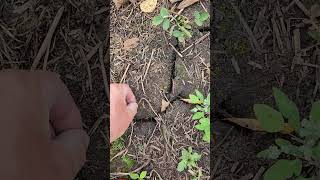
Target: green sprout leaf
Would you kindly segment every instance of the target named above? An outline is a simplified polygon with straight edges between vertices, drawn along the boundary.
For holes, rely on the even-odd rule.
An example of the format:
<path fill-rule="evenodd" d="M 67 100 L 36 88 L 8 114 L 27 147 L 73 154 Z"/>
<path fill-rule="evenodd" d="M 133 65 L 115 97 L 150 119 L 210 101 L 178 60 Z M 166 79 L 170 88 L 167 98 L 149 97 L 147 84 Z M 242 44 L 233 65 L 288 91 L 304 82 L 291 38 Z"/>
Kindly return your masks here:
<path fill-rule="evenodd" d="M 182 37 L 183 37 L 184 34 L 182 34 L 184 33 L 178 30 L 174 30 L 172 34 L 173 36 L 177 38 Z"/>
<path fill-rule="evenodd" d="M 261 158 L 272 159 L 277 159 L 281 153 L 279 149 L 275 146 L 271 146 L 267 149 L 262 151 L 257 154 L 257 157 Z"/>
<path fill-rule="evenodd" d="M 181 156 L 182 157 L 178 158 L 182 160 L 178 163 L 177 169 L 180 173 L 181 172 L 188 168 L 190 171 L 192 168 L 197 166 L 196 162 L 199 160 L 200 160 L 201 157 L 202 156 L 195 152 L 192 152 L 192 147 L 188 147 L 188 151 L 184 149 L 182 149 Z"/>
<path fill-rule="evenodd" d="M 201 100 L 199 101 L 204 101 L 204 97 L 202 93 L 200 91 L 196 90 L 195 89 L 196 96 Z"/>
<path fill-rule="evenodd" d="M 264 175 L 264 180 L 286 180 L 294 175 L 297 176 L 299 176 L 301 172 L 302 164 L 301 160 L 297 160 L 299 159 L 295 160 L 279 160 L 268 169 Z"/>
<path fill-rule="evenodd" d="M 168 30 L 170 26 L 170 20 L 166 18 L 166 19 L 163 20 L 163 25 L 162 23 L 163 27 L 163 30 Z"/>
<path fill-rule="evenodd" d="M 199 120 L 200 123 L 195 126 L 195 128 L 201 131 L 204 131 L 203 137 L 202 139 L 206 142 L 210 143 L 210 120 L 207 118 L 203 118 Z"/>
<path fill-rule="evenodd" d="M 209 13 L 207 12 L 204 12 L 200 13 L 200 19 L 202 22 L 206 21 L 209 17 Z"/>
<path fill-rule="evenodd" d="M 169 10 L 166 8 L 162 7 L 160 11 L 160 13 L 161 17 L 165 18 L 169 16 Z"/>
<path fill-rule="evenodd" d="M 129 169 L 130 169 L 134 166 L 135 162 L 133 159 L 132 159 L 127 155 L 126 155 L 121 158 L 124 163 L 125 163 L 128 168 Z"/>
<path fill-rule="evenodd" d="M 191 32 L 186 29 L 185 27 L 181 26 L 179 26 L 179 28 L 187 37 L 191 38 L 192 36 Z"/>
<path fill-rule="evenodd" d="M 192 117 L 193 121 L 194 120 L 200 119 L 204 117 L 204 112 L 196 112 Z"/>
<path fill-rule="evenodd" d="M 199 11 L 195 11 L 194 15 L 195 19 L 201 20 L 199 19 L 201 19 L 201 15 Z"/>
<path fill-rule="evenodd" d="M 163 21 L 164 20 L 162 16 L 156 16 L 152 19 L 152 23 L 155 27 L 156 26 L 160 25 Z"/>
<path fill-rule="evenodd" d="M 140 176 L 136 173 L 130 173 L 129 175 L 131 179 L 139 179 Z"/>
<path fill-rule="evenodd" d="M 147 173 L 147 171 L 142 171 L 140 174 L 140 179 L 144 179 L 146 177 Z"/>
<path fill-rule="evenodd" d="M 186 40 L 185 39 L 182 35 L 182 37 L 178 37 L 178 41 L 182 43 Z"/>
<path fill-rule="evenodd" d="M 179 162 L 178 165 L 177 170 L 180 172 L 184 171 L 187 166 L 187 160 L 183 160 Z"/>
<path fill-rule="evenodd" d="M 283 93 L 280 89 L 276 88 L 273 88 L 273 92 L 277 106 L 279 110 L 286 119 L 287 117 L 289 125 L 297 131 L 300 129 L 300 117 L 298 109 L 295 103 L 289 99 L 287 95 Z"/>
<path fill-rule="evenodd" d="M 310 114 L 310 120 L 320 124 L 320 101 L 316 101 L 318 102 L 313 103 Z"/>
<path fill-rule="evenodd" d="M 284 120 L 281 114 L 282 113 L 280 113 L 269 106 L 262 104 L 255 104 L 254 107 L 254 111 L 257 118 L 260 123 L 261 123 L 261 127 L 266 131 L 271 133 L 274 132 L 278 132 L 282 130 L 284 125 Z"/>
<path fill-rule="evenodd" d="M 189 95 L 189 99 L 190 99 L 192 104 L 197 104 L 201 103 L 200 99 L 195 95 L 191 94 Z"/>

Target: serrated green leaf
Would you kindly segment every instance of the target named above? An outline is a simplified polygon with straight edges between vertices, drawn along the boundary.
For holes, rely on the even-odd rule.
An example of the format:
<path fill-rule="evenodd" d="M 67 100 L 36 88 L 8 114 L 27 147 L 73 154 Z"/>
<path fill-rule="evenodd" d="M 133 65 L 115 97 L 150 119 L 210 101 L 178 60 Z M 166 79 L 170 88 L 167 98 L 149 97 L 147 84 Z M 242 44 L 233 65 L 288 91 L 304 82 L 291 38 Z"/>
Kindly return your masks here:
<path fill-rule="evenodd" d="M 182 26 L 179 26 L 179 28 L 187 37 L 191 38 L 192 36 L 191 32 L 187 30 L 187 29 Z"/>
<path fill-rule="evenodd" d="M 297 131 L 300 129 L 300 117 L 298 109 L 295 103 L 289 99 L 287 95 L 283 93 L 280 89 L 276 88 L 273 88 L 273 94 L 275 98 L 276 103 L 279 110 L 286 119 L 287 117 L 289 125 Z"/>
<path fill-rule="evenodd" d="M 313 102 L 310 114 L 310 120 L 311 120 L 319 124 L 320 124 L 320 101 L 318 101 L 314 103 Z"/>
<path fill-rule="evenodd" d="M 163 25 L 163 30 L 168 30 L 170 26 L 170 20 L 166 18 L 166 19 L 163 20 L 163 22 L 162 27 Z"/>
<path fill-rule="evenodd" d="M 160 16 L 156 16 L 152 19 L 152 23 L 155 27 L 156 26 L 160 25 L 163 21 L 164 19 Z"/>
<path fill-rule="evenodd" d="M 319 41 L 320 41 L 320 32 L 318 31 L 309 31 L 308 33 L 314 40 Z"/>
<path fill-rule="evenodd" d="M 192 104 L 199 104 L 200 102 L 199 98 L 195 95 L 191 94 L 189 95 L 189 99 L 190 99 Z"/>
<path fill-rule="evenodd" d="M 200 19 L 202 22 L 206 21 L 209 17 L 209 13 L 207 12 L 204 12 L 200 13 Z"/>
<path fill-rule="evenodd" d="M 147 173 L 147 171 L 142 171 L 140 174 L 140 179 L 142 179 L 146 177 Z"/>
<path fill-rule="evenodd" d="M 295 174 L 299 174 L 299 170 L 301 172 L 300 166 L 301 161 L 299 160 L 279 160 L 274 164 L 265 172 L 264 176 L 264 180 L 286 180 L 291 177 Z"/>
<path fill-rule="evenodd" d="M 131 179 L 139 179 L 139 175 L 136 173 L 130 173 L 129 175 Z"/>
<path fill-rule="evenodd" d="M 276 132 L 278 132 L 282 130 L 284 125 L 284 120 L 281 114 L 282 113 L 280 113 L 269 106 L 262 104 L 255 104 L 254 107 L 254 111 L 258 121 L 261 123 L 261 127 L 266 131 L 271 133 Z"/>
<path fill-rule="evenodd" d="M 275 146 L 271 146 L 267 149 L 262 151 L 257 154 L 257 157 L 261 158 L 272 159 L 277 159 L 281 153 L 279 149 Z"/>
<path fill-rule="evenodd" d="M 183 32 L 182 32 L 178 30 L 174 30 L 172 34 L 174 37 L 179 38 L 179 37 L 183 37 Z"/>
<path fill-rule="evenodd" d="M 178 167 L 177 168 L 178 172 L 180 172 L 184 171 L 187 166 L 187 160 L 183 160 L 178 163 Z"/>
<path fill-rule="evenodd" d="M 164 18 L 165 18 L 169 16 L 169 10 L 167 8 L 163 7 L 162 7 L 160 11 L 160 15 Z"/>
<path fill-rule="evenodd" d="M 196 96 L 201 100 L 199 101 L 204 101 L 204 97 L 202 93 L 200 91 L 196 90 L 195 89 Z"/>
<path fill-rule="evenodd" d="M 193 120 L 197 120 L 203 118 L 204 116 L 204 112 L 196 112 L 192 117 Z"/>

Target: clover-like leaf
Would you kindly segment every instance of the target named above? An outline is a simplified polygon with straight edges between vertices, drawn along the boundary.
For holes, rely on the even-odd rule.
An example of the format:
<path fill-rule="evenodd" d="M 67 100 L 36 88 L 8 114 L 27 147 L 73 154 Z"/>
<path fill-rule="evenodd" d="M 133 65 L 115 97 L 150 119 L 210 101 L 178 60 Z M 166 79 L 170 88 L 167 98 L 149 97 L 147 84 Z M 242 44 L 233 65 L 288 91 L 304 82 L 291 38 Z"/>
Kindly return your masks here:
<path fill-rule="evenodd" d="M 280 113 L 269 106 L 262 104 L 255 104 L 254 107 L 254 111 L 256 116 L 258 120 L 261 124 L 261 126 L 265 131 L 270 132 L 278 132 L 282 130 L 284 126 L 284 120 L 281 114 L 282 113 Z"/>
<path fill-rule="evenodd" d="M 177 170 L 180 172 L 184 171 L 184 170 L 187 166 L 187 160 L 183 160 L 179 162 L 178 165 Z"/>
<path fill-rule="evenodd" d="M 267 149 L 262 151 L 257 154 L 257 157 L 261 158 L 272 159 L 277 159 L 281 153 L 277 146 L 271 145 L 273 146 L 271 146 Z"/>
<path fill-rule="evenodd" d="M 300 117 L 298 109 L 295 103 L 288 98 L 288 96 L 279 89 L 277 88 L 273 88 L 273 94 L 275 98 L 276 103 L 279 110 L 286 119 L 287 117 L 289 125 L 297 131 L 300 129 Z"/>
<path fill-rule="evenodd" d="M 147 171 L 142 171 L 140 174 L 140 179 L 144 179 L 146 177 L 147 173 Z"/>
<path fill-rule="evenodd" d="M 136 173 L 130 173 L 129 175 L 131 179 L 139 179 L 140 176 Z"/>
<path fill-rule="evenodd" d="M 201 100 L 199 101 L 204 101 L 204 97 L 202 93 L 200 91 L 196 90 L 195 89 L 196 96 Z"/>
<path fill-rule="evenodd" d="M 200 119 L 204 117 L 204 112 L 196 112 L 192 117 L 193 121 L 194 120 Z"/>
<path fill-rule="evenodd" d="M 156 16 L 152 19 L 152 23 L 155 27 L 156 26 L 160 25 L 163 21 L 164 20 L 162 16 Z"/>
<path fill-rule="evenodd" d="M 206 21 L 209 17 L 210 16 L 208 12 L 204 12 L 200 13 L 200 19 L 202 22 Z"/>
<path fill-rule="evenodd" d="M 178 30 L 174 30 L 172 33 L 173 36 L 177 38 L 182 37 L 183 37 L 184 34 L 182 34 L 184 33 Z"/>
<path fill-rule="evenodd" d="M 160 11 L 160 15 L 164 18 L 165 18 L 169 16 L 169 10 L 167 8 L 163 7 L 162 7 Z"/>
<path fill-rule="evenodd" d="M 163 20 L 163 22 L 162 27 L 163 25 L 163 30 L 168 30 L 170 26 L 170 20 L 166 18 Z"/>

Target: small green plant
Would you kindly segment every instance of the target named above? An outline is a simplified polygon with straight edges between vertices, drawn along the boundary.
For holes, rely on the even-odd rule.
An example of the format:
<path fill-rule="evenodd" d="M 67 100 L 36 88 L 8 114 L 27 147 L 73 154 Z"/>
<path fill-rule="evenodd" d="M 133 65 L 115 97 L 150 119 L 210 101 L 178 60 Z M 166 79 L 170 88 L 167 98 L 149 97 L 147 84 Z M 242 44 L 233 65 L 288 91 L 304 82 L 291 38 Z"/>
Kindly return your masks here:
<path fill-rule="evenodd" d="M 129 174 L 130 178 L 134 180 L 136 179 L 140 180 L 144 180 L 147 175 L 147 171 L 143 171 L 139 174 L 137 173 L 133 173 L 133 172 Z"/>
<path fill-rule="evenodd" d="M 292 158 L 288 159 L 280 159 L 267 170 L 264 175 L 264 180 L 284 180 L 294 177 L 296 180 L 309 179 L 302 176 L 302 161 L 307 166 L 311 166 L 315 168 L 318 173 L 320 169 L 320 127 L 320 101 L 313 103 L 309 117 L 300 121 L 300 115 L 297 107 L 295 103 L 289 99 L 287 95 L 277 88 L 273 88 L 273 93 L 278 110 L 278 111 L 267 105 L 263 104 L 254 104 L 254 111 L 258 121 L 261 123 L 261 128 L 268 132 L 273 133 L 281 131 L 285 125 L 286 120 L 291 128 L 292 127 L 297 136 L 293 135 L 291 141 L 279 138 L 275 140 L 275 145 L 270 146 L 269 148 L 257 154 L 257 156 L 261 158 L 278 159 L 282 153 Z"/>
<path fill-rule="evenodd" d="M 196 125 L 195 128 L 203 132 L 204 133 L 202 139 L 207 142 L 210 143 L 210 92 L 205 99 L 204 95 L 200 92 L 201 91 L 195 90 L 195 94 L 190 94 L 189 97 L 188 102 L 195 105 L 196 107 L 191 110 L 192 113 L 194 113 L 192 117 L 193 120 L 199 120 L 199 124 Z"/>
<path fill-rule="evenodd" d="M 125 163 L 127 168 L 130 169 L 134 166 L 135 163 L 136 162 L 127 155 L 125 155 L 121 157 L 122 162 L 124 162 Z"/>
<path fill-rule="evenodd" d="M 169 35 L 177 38 L 179 42 L 185 42 L 186 37 L 187 38 L 191 38 L 192 36 L 192 25 L 189 19 L 186 17 L 180 14 L 176 14 L 176 16 L 173 16 L 167 8 L 163 7 L 162 7 L 160 11 L 160 14 L 156 16 L 152 19 L 152 24 L 155 26 L 162 25 L 163 30 L 168 31 Z M 196 25 L 200 26 L 204 25 L 202 24 L 209 19 L 209 13 L 207 12 L 200 12 L 196 11 L 194 15 L 195 19 L 194 21 Z"/>
<path fill-rule="evenodd" d="M 114 156 L 115 155 L 125 147 L 125 143 L 123 138 L 120 138 L 116 140 L 111 144 L 110 151 L 110 156 Z"/>
<path fill-rule="evenodd" d="M 199 169 L 197 163 L 198 159 L 199 161 L 201 157 L 202 156 L 195 152 L 193 152 L 192 147 L 188 147 L 188 150 L 184 149 L 182 149 L 181 154 L 180 161 L 177 167 L 177 169 L 180 173 L 181 172 L 188 169 L 188 173 L 189 171 L 191 173 L 193 177 L 192 179 L 194 180 L 200 179 L 200 178 L 202 174 L 201 170 L 198 171 L 198 174 L 194 172 L 194 168 L 195 168 Z"/>

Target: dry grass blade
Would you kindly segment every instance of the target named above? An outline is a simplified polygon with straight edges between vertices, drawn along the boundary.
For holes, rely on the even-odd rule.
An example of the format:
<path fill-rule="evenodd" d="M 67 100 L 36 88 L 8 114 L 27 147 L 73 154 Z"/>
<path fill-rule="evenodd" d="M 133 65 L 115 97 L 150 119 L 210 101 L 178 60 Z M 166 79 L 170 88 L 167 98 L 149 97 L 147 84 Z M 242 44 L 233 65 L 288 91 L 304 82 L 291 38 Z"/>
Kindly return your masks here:
<path fill-rule="evenodd" d="M 179 9 L 183 9 L 190 6 L 195 3 L 199 1 L 200 0 L 183 0 L 179 5 L 177 8 Z"/>
<path fill-rule="evenodd" d="M 103 46 L 100 46 L 99 51 L 99 55 L 100 67 L 103 79 L 104 86 L 105 88 L 105 92 L 108 99 L 109 99 L 109 82 L 108 80 L 106 71 L 103 57 Z"/>
<path fill-rule="evenodd" d="M 52 37 L 59 22 L 62 16 L 65 7 L 61 7 L 58 11 L 48 32 L 40 48 L 36 57 L 33 62 L 32 67 L 31 65 L 31 70 L 35 70 L 39 63 L 48 46 L 48 45 L 51 41 Z"/>

